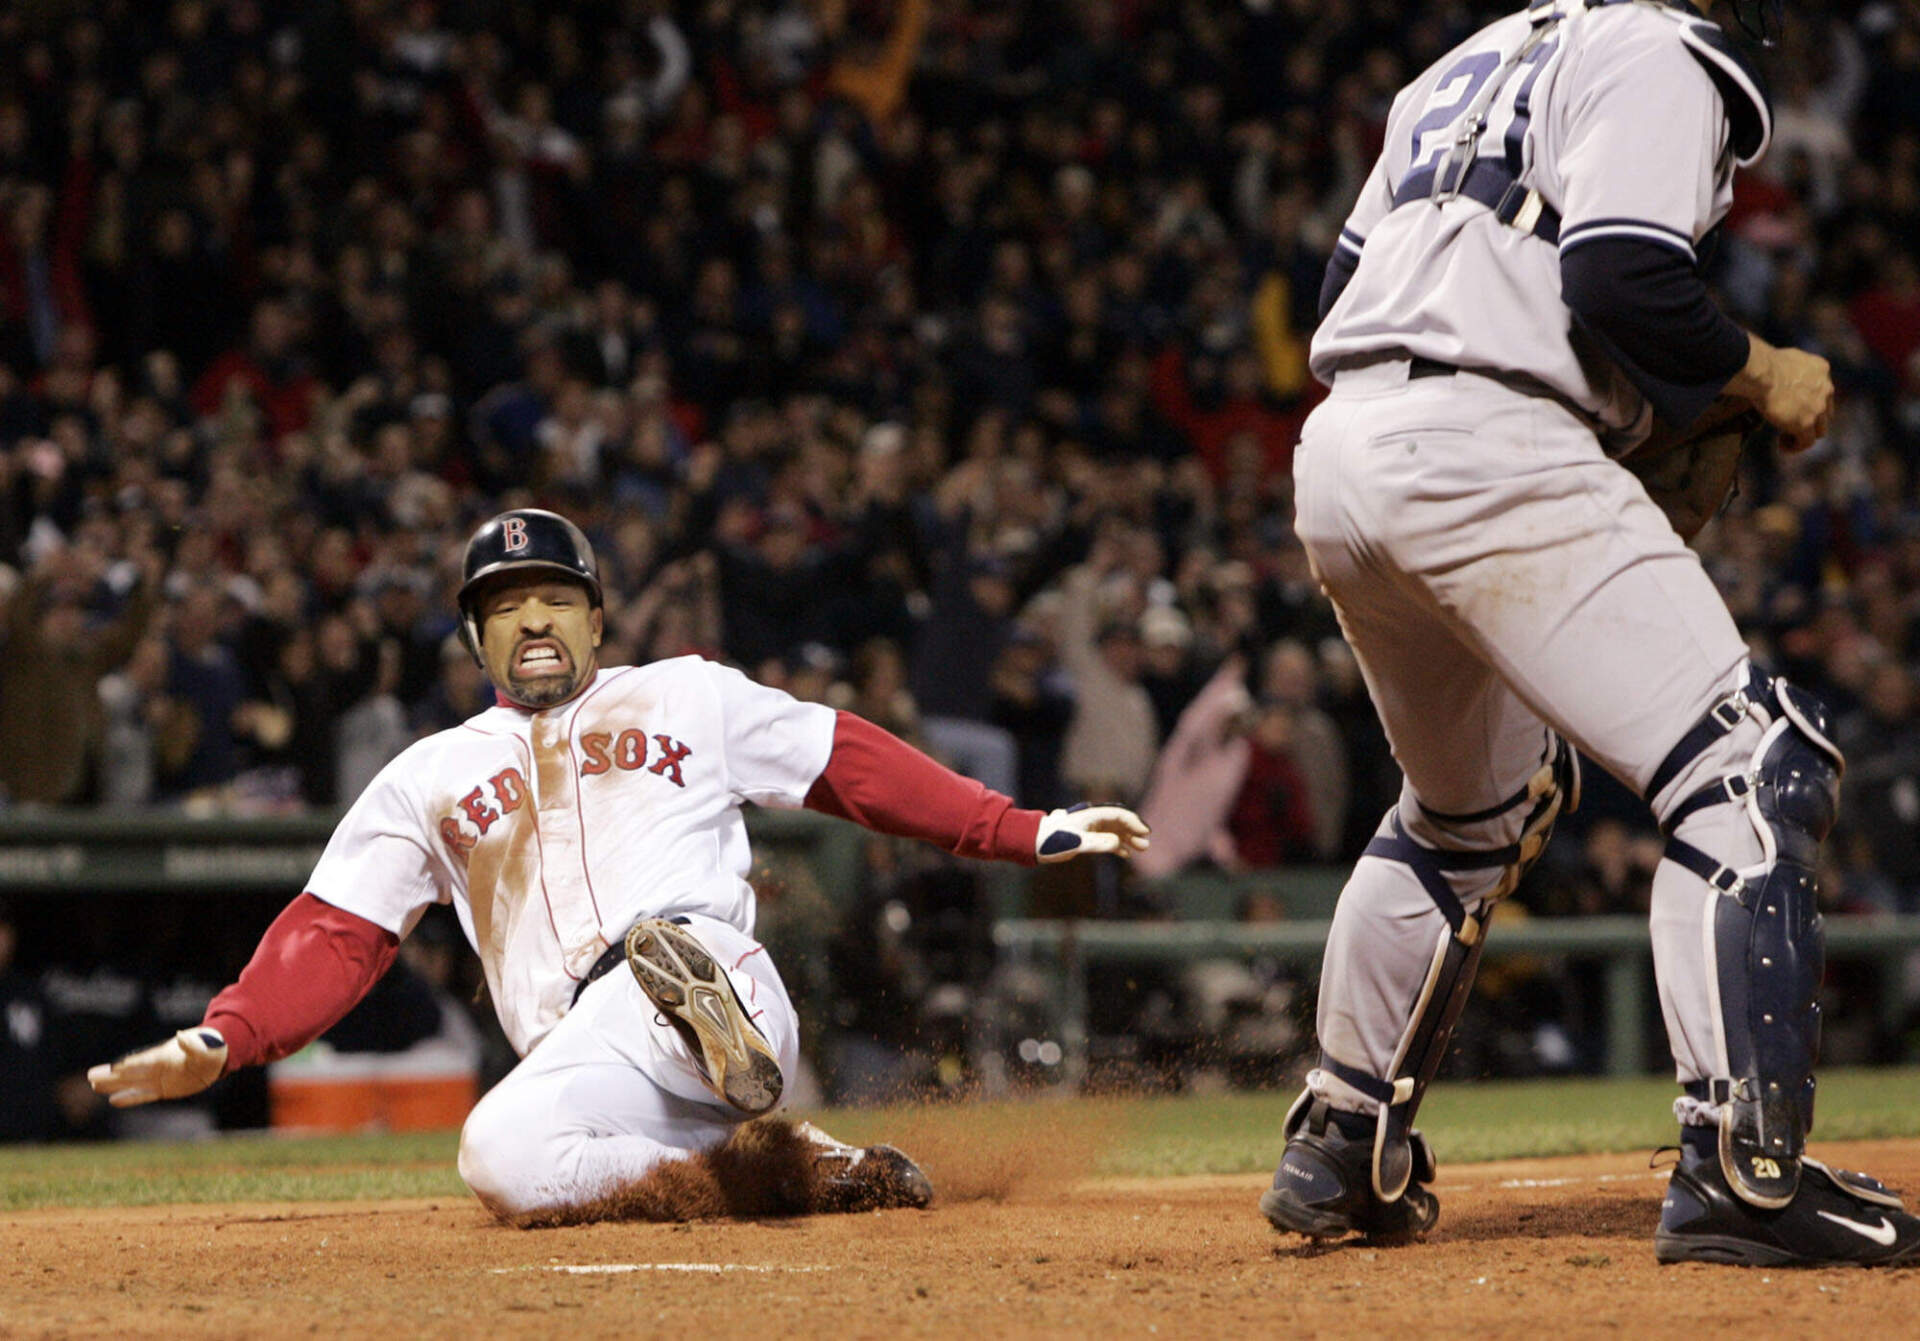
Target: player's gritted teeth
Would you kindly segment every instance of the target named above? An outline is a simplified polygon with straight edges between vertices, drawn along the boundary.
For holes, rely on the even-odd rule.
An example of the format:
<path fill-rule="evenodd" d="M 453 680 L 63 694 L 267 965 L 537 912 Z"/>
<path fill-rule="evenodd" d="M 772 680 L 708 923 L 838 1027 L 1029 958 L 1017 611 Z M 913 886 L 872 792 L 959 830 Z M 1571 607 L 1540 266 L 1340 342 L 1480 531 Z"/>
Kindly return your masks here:
<path fill-rule="evenodd" d="M 516 651 L 512 665 L 516 678 L 535 678 L 572 674 L 572 659 L 564 645 L 553 638 L 529 639 L 520 645 Z"/>

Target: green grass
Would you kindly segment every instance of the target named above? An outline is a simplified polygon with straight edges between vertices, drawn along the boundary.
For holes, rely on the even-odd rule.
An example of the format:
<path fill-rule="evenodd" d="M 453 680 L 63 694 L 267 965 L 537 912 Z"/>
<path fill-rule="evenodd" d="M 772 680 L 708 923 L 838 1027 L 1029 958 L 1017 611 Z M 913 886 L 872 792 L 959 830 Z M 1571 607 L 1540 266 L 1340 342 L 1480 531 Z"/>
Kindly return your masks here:
<path fill-rule="evenodd" d="M 1669 1079 L 1649 1078 L 1438 1084 L 1423 1101 L 1419 1121 L 1442 1160 L 1460 1162 L 1648 1149 L 1676 1139 L 1670 1105 L 1677 1091 Z M 1130 1138 L 1108 1149 L 1101 1172 L 1138 1176 L 1166 1173 L 1235 1173 L 1270 1169 L 1277 1158 L 1276 1134 L 1292 1094 L 1139 1101 Z M 1920 1136 L 1920 1069 L 1832 1071 L 1821 1076 L 1818 1134 L 1822 1140 Z"/>
<path fill-rule="evenodd" d="M 454 1167 L 457 1132 L 298 1138 L 244 1135 L 201 1142 L 130 1142 L 110 1144 L 0 1147 L 0 1211 L 53 1206 L 121 1206 L 197 1202 L 369 1199 L 466 1194 Z"/>
<path fill-rule="evenodd" d="M 36 1208 L 242 1201 L 371 1200 L 400 1197 L 465 1196 L 454 1168 L 455 1133 L 303 1138 L 248 1136 L 198 1143 L 0 1148 L 0 1212 Z M 1131 1099 L 1057 1100 L 935 1108 L 854 1110 L 817 1115 L 821 1124 L 845 1139 L 866 1142 L 906 1129 L 948 1144 L 1029 1143 L 1053 1138 L 1095 1146 L 1094 1172 L 1118 1177 L 1267 1171 L 1278 1156 L 1278 1133 L 1291 1093 Z M 1442 1084 L 1429 1094 L 1420 1117 L 1442 1160 L 1458 1162 L 1651 1148 L 1674 1138 L 1669 1108 L 1675 1088 L 1660 1078 Z M 1818 1136 L 1824 1140 L 1920 1136 L 1920 1068 L 1830 1071 L 1822 1076 Z"/>

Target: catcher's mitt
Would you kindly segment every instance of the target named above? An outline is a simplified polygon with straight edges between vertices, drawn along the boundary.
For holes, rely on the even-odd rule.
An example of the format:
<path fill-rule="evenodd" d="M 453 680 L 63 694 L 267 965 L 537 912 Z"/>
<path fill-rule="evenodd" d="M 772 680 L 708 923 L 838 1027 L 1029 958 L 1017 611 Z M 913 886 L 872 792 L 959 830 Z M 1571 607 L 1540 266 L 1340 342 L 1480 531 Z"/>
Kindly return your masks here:
<path fill-rule="evenodd" d="M 1723 507 L 1732 495 L 1741 454 L 1749 445 L 1764 446 L 1775 432 L 1748 401 L 1730 396 L 1721 396 L 1684 430 L 1675 430 L 1657 421 L 1647 440 L 1620 458 L 1620 463 L 1640 480 L 1653 502 L 1659 506 L 1683 541 L 1690 542 Z"/>

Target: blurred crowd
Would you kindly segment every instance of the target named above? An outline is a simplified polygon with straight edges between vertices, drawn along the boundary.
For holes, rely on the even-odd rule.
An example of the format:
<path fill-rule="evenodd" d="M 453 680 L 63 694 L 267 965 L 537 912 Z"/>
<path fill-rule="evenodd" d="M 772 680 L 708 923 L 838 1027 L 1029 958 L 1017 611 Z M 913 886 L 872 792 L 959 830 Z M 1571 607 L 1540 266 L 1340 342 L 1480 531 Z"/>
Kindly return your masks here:
<path fill-rule="evenodd" d="M 1230 872 L 1351 858 L 1399 787 L 1362 680 L 1291 531 L 1290 451 L 1318 393 L 1304 367 L 1324 258 L 1374 156 L 1392 92 L 1490 14 L 1454 0 L 309 0 L 11 0 L 0 11 L 0 791 L 12 807 L 157 804 L 239 813 L 344 805 L 398 749 L 489 704 L 490 691 L 452 632 L 461 543 L 476 522 L 504 505 L 550 505 L 589 530 L 604 567 L 611 662 L 700 653 L 872 718 L 1032 806 L 1106 797 L 1141 804 L 1157 829 L 1153 872 L 1207 864 Z M 1766 336 L 1831 358 L 1841 399 L 1831 439 L 1799 459 L 1758 461 L 1700 549 L 1759 655 L 1834 704 L 1851 764 L 1829 890 L 1842 907 L 1920 909 L 1920 507 L 1920 14 L 1895 3 L 1793 3 L 1785 46 L 1767 56 L 1777 103 L 1774 153 L 1742 181 L 1712 272 L 1731 309 Z M 1633 800 L 1603 788 L 1525 896 L 1540 914 L 1644 907 L 1653 848 Z"/>

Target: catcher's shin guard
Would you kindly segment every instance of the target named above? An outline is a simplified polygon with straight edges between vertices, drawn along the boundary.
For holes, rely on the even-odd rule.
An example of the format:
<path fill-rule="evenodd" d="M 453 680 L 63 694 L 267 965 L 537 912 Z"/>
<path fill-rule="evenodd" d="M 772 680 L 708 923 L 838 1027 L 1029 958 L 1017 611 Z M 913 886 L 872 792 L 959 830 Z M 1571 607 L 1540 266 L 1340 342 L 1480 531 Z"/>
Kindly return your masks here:
<path fill-rule="evenodd" d="M 1377 1104 L 1372 1167 L 1373 1192 L 1389 1203 L 1404 1193 L 1416 1166 L 1414 1118 L 1425 1091 L 1443 1061 L 1477 973 L 1487 927 L 1496 902 L 1510 894 L 1546 846 L 1559 813 L 1577 807 L 1579 796 L 1578 757 L 1565 741 L 1549 731 L 1545 759 L 1525 788 L 1498 806 L 1468 815 L 1449 815 L 1421 807 L 1429 821 L 1456 830 L 1495 819 L 1526 804 L 1528 808 L 1517 842 L 1485 851 L 1440 850 L 1409 838 L 1396 813 L 1390 816 L 1390 833 L 1375 837 L 1365 854 L 1402 863 L 1413 872 L 1446 920 L 1385 1079 L 1322 1053 L 1319 1070 Z M 1498 878 L 1470 914 L 1447 878 L 1449 872 L 1499 871 Z"/>
<path fill-rule="evenodd" d="M 1404 1195 L 1416 1164 L 1414 1117 L 1425 1090 L 1439 1068 L 1472 987 L 1483 948 L 1487 912 L 1464 917 L 1460 927 L 1442 932 L 1407 1028 L 1388 1069 L 1391 1079 L 1381 1079 L 1322 1052 L 1318 1068 L 1377 1104 L 1371 1164 L 1372 1191 L 1382 1200 L 1390 1202 Z"/>
<path fill-rule="evenodd" d="M 1815 880 L 1819 844 L 1835 824 L 1843 757 L 1832 742 L 1826 710 L 1818 701 L 1783 680 L 1755 673 L 1753 686 L 1718 703 L 1702 722 L 1735 723 L 1756 704 L 1769 708 L 1770 721 L 1744 772 L 1707 784 L 1677 805 L 1664 823 L 1669 835 L 1665 856 L 1703 878 L 1719 895 L 1707 904 L 1703 937 L 1712 960 L 1709 983 L 1715 1003 L 1719 1074 L 1687 1086 L 1691 1099 L 1715 1111 L 1722 1169 L 1734 1193 L 1757 1208 L 1783 1208 L 1795 1197 L 1806 1136 L 1811 1125 L 1821 1020 L 1816 995 L 1823 969 L 1824 941 Z M 1764 850 L 1760 864 L 1736 871 L 1673 834 L 1682 820 L 1709 805 L 1742 803 Z M 1695 739 L 1698 727 L 1675 750 Z"/>

